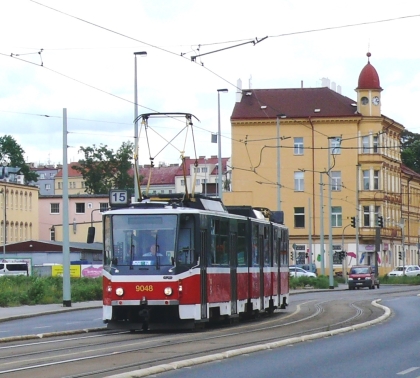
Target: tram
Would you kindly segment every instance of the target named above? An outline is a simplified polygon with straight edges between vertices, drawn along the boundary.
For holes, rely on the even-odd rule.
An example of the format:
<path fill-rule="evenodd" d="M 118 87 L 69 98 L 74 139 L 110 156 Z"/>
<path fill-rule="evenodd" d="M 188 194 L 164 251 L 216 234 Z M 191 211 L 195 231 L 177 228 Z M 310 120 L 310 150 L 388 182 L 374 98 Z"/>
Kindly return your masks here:
<path fill-rule="evenodd" d="M 192 329 L 205 326 L 208 322 L 225 320 L 230 321 L 244 317 L 252 317 L 262 312 L 271 313 L 278 308 L 284 309 L 289 303 L 288 230 L 283 224 L 283 213 L 243 206 L 232 207 L 224 206 L 220 200 L 200 195 L 189 197 L 175 196 L 159 200 L 144 199 L 140 202 L 130 203 L 129 192 L 122 190 L 110 190 L 110 210 L 103 213 L 103 320 L 110 329 L 142 330 L 155 329 L 188 328 Z"/>

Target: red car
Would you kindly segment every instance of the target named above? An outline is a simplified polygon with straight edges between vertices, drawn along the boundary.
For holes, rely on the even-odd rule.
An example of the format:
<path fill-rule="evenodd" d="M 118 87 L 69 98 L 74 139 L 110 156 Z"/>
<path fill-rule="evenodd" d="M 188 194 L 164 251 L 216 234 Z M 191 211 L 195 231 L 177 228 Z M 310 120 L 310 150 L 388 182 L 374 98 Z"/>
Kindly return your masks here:
<path fill-rule="evenodd" d="M 361 265 L 359 266 L 353 266 L 350 270 L 348 278 L 348 286 L 349 290 L 353 290 L 357 287 L 358 290 L 361 287 L 367 287 L 370 289 L 375 289 L 375 285 L 378 289 L 380 286 L 379 280 L 376 276 L 371 266 Z"/>

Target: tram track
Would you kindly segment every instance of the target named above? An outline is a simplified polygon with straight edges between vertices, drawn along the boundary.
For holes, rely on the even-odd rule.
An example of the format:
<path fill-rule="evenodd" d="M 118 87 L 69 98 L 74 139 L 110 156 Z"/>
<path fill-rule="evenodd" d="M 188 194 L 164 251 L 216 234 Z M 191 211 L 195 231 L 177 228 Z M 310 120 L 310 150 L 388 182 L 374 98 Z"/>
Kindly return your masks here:
<path fill-rule="evenodd" d="M 380 315 L 380 311 L 372 309 L 371 304 L 358 301 L 346 303 L 340 300 L 307 301 L 295 306 L 295 311 L 288 314 L 277 312 L 269 318 L 264 318 L 231 326 L 221 326 L 200 332 L 184 333 L 126 333 L 122 332 L 101 334 L 79 337 L 39 341 L 31 343 L 9 345 L 0 348 L 0 375 L 17 376 L 30 369 L 32 377 L 100 377 L 132 369 L 138 369 L 181 360 L 195 358 L 239 348 L 245 348 L 259 344 L 276 342 L 313 333 L 337 329 Z M 56 374 L 57 367 L 71 374 Z M 111 361 L 118 361 L 117 365 Z M 4 354 L 6 350 L 11 351 Z"/>

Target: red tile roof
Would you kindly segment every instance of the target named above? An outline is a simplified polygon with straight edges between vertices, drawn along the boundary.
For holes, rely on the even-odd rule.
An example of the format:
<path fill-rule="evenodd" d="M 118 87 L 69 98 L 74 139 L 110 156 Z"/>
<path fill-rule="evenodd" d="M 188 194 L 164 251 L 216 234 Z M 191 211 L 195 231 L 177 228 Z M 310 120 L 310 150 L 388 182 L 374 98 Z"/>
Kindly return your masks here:
<path fill-rule="evenodd" d="M 183 170 L 182 165 L 172 166 L 153 167 L 150 180 L 150 185 L 160 185 L 175 184 L 175 177 L 183 176 Z M 214 156 L 207 158 L 201 156 L 197 158 L 197 164 L 202 165 L 206 164 L 209 165 L 214 165 L 218 163 L 218 158 Z M 190 168 L 193 168 L 195 163 L 196 159 L 188 157 L 185 158 L 186 170 L 186 175 L 189 176 L 193 174 L 193 170 Z M 140 173 L 143 177 L 142 185 L 146 185 L 149 179 L 149 173 L 151 169 L 150 167 L 140 167 Z M 229 158 L 222 158 L 223 173 L 225 172 Z M 218 174 L 217 165 L 212 172 L 209 172 L 209 175 L 214 175 Z M 132 174 L 132 170 L 130 170 L 130 174 Z"/>
<path fill-rule="evenodd" d="M 348 117 L 355 116 L 357 108 L 355 105 L 355 101 L 332 90 L 326 87 L 319 88 L 274 89 L 251 89 L 242 91 L 242 98 L 240 102 L 236 103 L 230 120 L 276 118 L 278 114 L 283 114 L 288 118 L 329 117 Z"/>
<path fill-rule="evenodd" d="M 82 174 L 80 173 L 76 170 L 71 167 L 74 166 L 79 166 L 81 165 L 77 162 L 73 162 L 68 164 L 68 177 L 82 177 Z M 55 177 L 62 177 L 63 173 L 62 174 L 62 169 L 59 169 Z"/>

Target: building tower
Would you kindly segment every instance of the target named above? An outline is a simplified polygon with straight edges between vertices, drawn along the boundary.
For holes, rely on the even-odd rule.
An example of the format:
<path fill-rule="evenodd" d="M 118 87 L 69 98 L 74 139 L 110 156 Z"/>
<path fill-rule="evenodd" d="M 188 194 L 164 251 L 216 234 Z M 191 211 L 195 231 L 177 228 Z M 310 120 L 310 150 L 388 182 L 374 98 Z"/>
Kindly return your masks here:
<path fill-rule="evenodd" d="M 359 113 L 363 116 L 374 116 L 378 117 L 381 116 L 381 94 L 382 88 L 381 88 L 378 74 L 375 68 L 371 65 L 370 60 L 371 53 L 367 52 L 368 62 L 362 70 L 359 76 L 358 83 L 358 87 L 356 88 L 357 96 L 357 108 Z"/>

